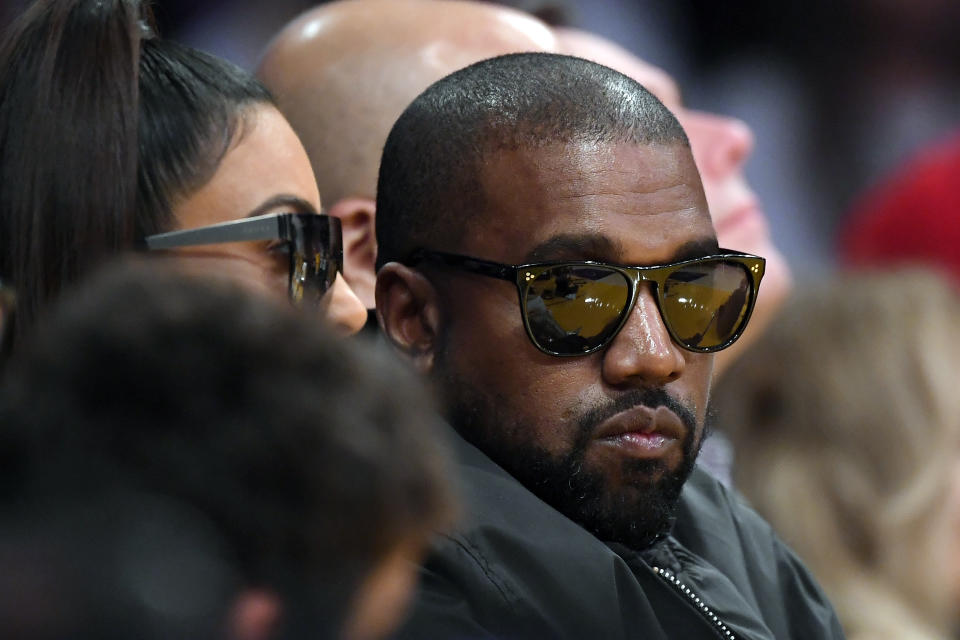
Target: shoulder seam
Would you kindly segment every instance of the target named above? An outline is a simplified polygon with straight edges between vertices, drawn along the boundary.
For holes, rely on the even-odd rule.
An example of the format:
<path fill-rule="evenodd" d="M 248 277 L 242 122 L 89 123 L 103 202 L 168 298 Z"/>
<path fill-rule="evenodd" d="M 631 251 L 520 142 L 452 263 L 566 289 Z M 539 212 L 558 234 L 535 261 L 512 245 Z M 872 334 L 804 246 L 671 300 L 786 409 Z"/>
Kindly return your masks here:
<path fill-rule="evenodd" d="M 464 538 L 452 536 L 448 534 L 442 536 L 447 539 L 461 549 L 466 555 L 470 557 L 490 583 L 494 586 L 509 609 L 516 617 L 517 613 L 515 608 L 515 604 L 517 597 L 515 592 L 505 583 L 500 578 L 492 568 L 488 560 L 477 547 Z"/>

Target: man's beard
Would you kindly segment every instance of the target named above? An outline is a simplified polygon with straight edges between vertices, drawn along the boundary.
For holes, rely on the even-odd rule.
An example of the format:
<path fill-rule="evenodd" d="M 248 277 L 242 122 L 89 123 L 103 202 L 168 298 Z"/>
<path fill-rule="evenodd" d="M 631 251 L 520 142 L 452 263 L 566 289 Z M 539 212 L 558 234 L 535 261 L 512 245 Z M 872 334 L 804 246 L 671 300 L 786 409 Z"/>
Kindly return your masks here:
<path fill-rule="evenodd" d="M 545 502 L 604 541 L 621 543 L 638 550 L 647 548 L 670 531 L 681 490 L 693 468 L 703 437 L 697 438 L 696 419 L 692 411 L 679 403 L 661 388 L 633 390 L 585 414 L 578 422 L 574 445 L 565 455 L 554 456 L 532 439 L 531 431 L 504 410 L 509 404 L 501 399 L 478 392 L 475 386 L 460 380 L 448 369 L 445 388 L 448 419 L 456 430 Z M 654 408 L 662 405 L 673 411 L 687 427 L 681 444 L 682 460 L 676 469 L 670 470 L 662 460 L 624 459 L 619 470 L 622 485 L 615 489 L 608 487 L 603 472 L 586 464 L 586 451 L 600 422 L 638 404 Z"/>

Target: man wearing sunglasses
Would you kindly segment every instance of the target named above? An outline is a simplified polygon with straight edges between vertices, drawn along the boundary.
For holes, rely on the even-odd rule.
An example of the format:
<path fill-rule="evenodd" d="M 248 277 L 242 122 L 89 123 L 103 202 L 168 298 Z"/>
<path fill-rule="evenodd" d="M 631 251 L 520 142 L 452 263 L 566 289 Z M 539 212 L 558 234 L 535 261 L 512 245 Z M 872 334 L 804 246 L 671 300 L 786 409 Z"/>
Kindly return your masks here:
<path fill-rule="evenodd" d="M 688 141 L 673 115 L 640 85 L 615 71 L 577 58 L 547 54 L 518 54 L 484 61 L 444 78 L 419 96 L 396 122 L 383 151 L 377 198 L 378 277 L 376 291 L 378 320 L 388 340 L 437 386 L 454 435 L 468 507 L 465 526 L 440 540 L 423 570 L 423 592 L 403 637 L 670 638 L 842 638 L 835 615 L 807 572 L 761 520 L 693 465 L 704 434 L 714 353 L 733 344 L 748 323 L 765 267 L 763 258 L 719 248 Z"/>

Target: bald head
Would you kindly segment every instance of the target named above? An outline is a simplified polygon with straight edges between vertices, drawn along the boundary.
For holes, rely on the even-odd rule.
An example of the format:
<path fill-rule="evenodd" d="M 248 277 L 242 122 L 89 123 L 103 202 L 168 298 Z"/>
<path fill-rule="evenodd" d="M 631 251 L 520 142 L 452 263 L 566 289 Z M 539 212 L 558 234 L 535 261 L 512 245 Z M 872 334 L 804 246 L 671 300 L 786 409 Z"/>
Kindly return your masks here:
<path fill-rule="evenodd" d="M 549 28 L 535 19 L 512 9 L 470 2 L 434 0 L 354 0 L 328 3 L 297 18 L 274 39 L 262 62 L 258 74 L 275 94 L 281 108 L 301 137 L 310 155 L 324 201 L 333 202 L 349 196 L 373 197 L 381 149 L 392 124 L 414 97 L 439 78 L 481 59 L 512 52 L 551 50 L 554 37 Z"/>
<path fill-rule="evenodd" d="M 458 0 L 343 0 L 323 5 L 300 16 L 281 31 L 268 48 L 257 73 L 274 94 L 280 108 L 300 136 L 308 152 L 327 211 L 341 219 L 344 239 L 344 276 L 368 309 L 374 305 L 376 243 L 374 234 L 375 192 L 381 151 L 391 127 L 407 105 L 433 82 L 476 61 L 508 53 L 555 50 L 555 35 L 544 23 L 526 14 L 505 7 Z"/>

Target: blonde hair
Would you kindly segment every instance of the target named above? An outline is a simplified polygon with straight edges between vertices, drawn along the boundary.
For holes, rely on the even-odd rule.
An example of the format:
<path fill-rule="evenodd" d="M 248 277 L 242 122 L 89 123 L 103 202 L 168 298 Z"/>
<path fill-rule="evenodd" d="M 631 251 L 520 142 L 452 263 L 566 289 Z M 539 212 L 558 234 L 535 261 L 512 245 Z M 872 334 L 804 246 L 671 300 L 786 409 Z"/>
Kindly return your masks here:
<path fill-rule="evenodd" d="M 951 555 L 958 543 L 957 497 L 951 498 L 960 455 L 960 298 L 947 282 L 930 273 L 912 271 L 839 276 L 828 284 L 798 293 L 784 308 L 767 333 L 730 370 L 717 385 L 715 399 L 723 430 L 731 436 L 737 457 L 733 468 L 736 485 L 808 564 L 831 597 L 850 638 L 947 638 L 954 623 L 960 577 Z"/>

